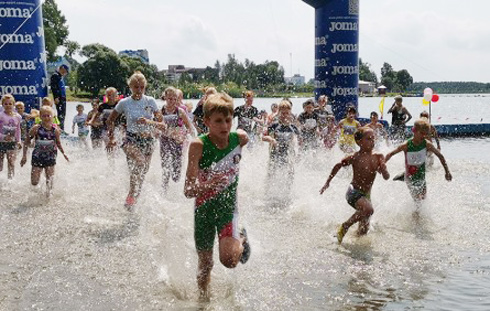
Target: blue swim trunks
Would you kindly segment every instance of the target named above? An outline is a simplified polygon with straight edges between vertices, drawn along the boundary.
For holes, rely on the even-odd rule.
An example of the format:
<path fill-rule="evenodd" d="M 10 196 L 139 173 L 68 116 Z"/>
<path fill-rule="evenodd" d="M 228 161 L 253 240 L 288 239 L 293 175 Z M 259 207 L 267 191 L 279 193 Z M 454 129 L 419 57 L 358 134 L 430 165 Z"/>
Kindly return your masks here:
<path fill-rule="evenodd" d="M 366 193 L 360 190 L 354 188 L 352 184 L 350 184 L 347 191 L 346 195 L 346 199 L 350 206 L 351 205 L 353 208 L 357 209 L 356 204 L 356 202 L 360 199 L 364 197 L 370 201 L 370 193 Z"/>

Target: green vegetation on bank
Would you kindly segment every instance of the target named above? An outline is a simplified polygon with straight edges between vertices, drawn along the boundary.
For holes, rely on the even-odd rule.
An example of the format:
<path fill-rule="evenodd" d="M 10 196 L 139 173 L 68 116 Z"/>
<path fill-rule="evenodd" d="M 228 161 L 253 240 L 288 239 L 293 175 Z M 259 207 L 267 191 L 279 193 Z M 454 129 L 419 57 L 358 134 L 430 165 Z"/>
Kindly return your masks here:
<path fill-rule="evenodd" d="M 307 84 L 299 86 L 292 85 L 285 82 L 284 69 L 277 61 L 266 61 L 259 65 L 246 58 L 243 62 L 235 58 L 235 54 L 230 54 L 225 62 L 216 61 L 214 65 L 201 69 L 194 69 L 186 70 L 177 76 L 160 69 L 155 65 L 143 63 L 140 59 L 123 56 L 119 56 L 114 50 L 99 43 L 91 44 L 81 47 L 77 42 L 68 40 L 69 30 L 66 19 L 57 6 L 55 0 L 46 0 L 43 4 L 43 21 L 48 61 L 52 61 L 60 56 L 56 54 L 62 46 L 63 56 L 71 63 L 71 70 L 65 81 L 69 87 L 68 100 L 79 101 L 85 101 L 91 98 L 102 95 L 104 89 L 110 86 L 116 87 L 122 94 L 129 94 L 126 80 L 135 71 L 141 71 L 148 80 L 147 93 L 155 97 L 159 97 L 164 88 L 171 85 L 182 89 L 186 98 L 199 98 L 202 94 L 202 89 L 207 86 L 214 86 L 220 91 L 225 91 L 233 97 L 241 97 L 245 90 L 254 90 L 259 97 L 311 97 L 314 93 L 314 81 L 310 80 Z M 359 80 L 372 82 L 377 86 L 382 85 L 386 86 L 388 92 L 410 96 L 421 95 L 425 87 L 430 87 L 438 94 L 469 93 L 490 93 L 490 83 L 466 82 L 415 82 L 407 69 L 395 70 L 389 63 L 384 63 L 381 69 L 381 77 L 379 83 L 376 73 L 371 68 L 370 64 L 359 58 Z M 72 57 L 77 53 L 86 60 L 80 64 Z"/>
<path fill-rule="evenodd" d="M 490 93 L 490 83 L 468 82 L 449 82 L 415 82 L 409 87 L 407 91 L 413 93 L 422 94 L 424 89 L 427 87 L 431 88 L 436 92 L 440 94 L 465 94 L 486 93 Z"/>

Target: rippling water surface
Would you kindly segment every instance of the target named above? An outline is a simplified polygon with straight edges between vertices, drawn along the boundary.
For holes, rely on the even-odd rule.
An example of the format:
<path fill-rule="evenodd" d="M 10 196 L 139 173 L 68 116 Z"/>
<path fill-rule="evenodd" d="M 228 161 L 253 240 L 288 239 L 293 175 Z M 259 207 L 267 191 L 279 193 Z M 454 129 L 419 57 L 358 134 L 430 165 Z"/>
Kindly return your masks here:
<path fill-rule="evenodd" d="M 30 167 L 18 168 L 14 181 L 6 181 L 6 171 L 0 173 L 0 310 L 355 310 L 490 310 L 490 304 L 490 180 L 490 138 L 442 140 L 442 148 L 454 178 L 452 182 L 445 181 L 443 169 L 437 161 L 427 174 L 428 198 L 418 213 L 404 183 L 377 178 L 371 194 L 375 212 L 372 218 L 372 229 L 366 237 L 358 238 L 350 231 L 340 247 L 334 236 L 337 226 L 354 212 L 343 197 L 352 176 L 349 170 L 341 170 L 323 196 L 317 194 L 332 167 L 343 156 L 339 150 L 307 156 L 297 162 L 294 180 L 284 180 L 272 185 L 266 180 L 267 146 L 260 145 L 252 151 L 245 149 L 241 169 L 239 188 L 239 208 L 252 244 L 252 256 L 248 263 L 231 270 L 221 267 L 216 253 L 211 286 L 211 302 L 198 304 L 195 278 L 197 261 L 193 239 L 193 201 L 183 197 L 183 181 L 171 185 L 167 195 L 162 195 L 159 158 L 156 151 L 135 213 L 127 213 L 122 206 L 128 187 L 128 175 L 124 156 L 120 153 L 112 167 L 102 150 L 86 152 L 68 140 L 65 144 L 71 163 L 58 158 L 54 195 L 50 200 L 43 199 L 42 189 L 34 189 L 29 185 Z M 387 164 L 392 176 L 403 170 L 403 157 L 400 153 Z M 285 192 L 283 183 L 292 184 L 291 191 Z"/>

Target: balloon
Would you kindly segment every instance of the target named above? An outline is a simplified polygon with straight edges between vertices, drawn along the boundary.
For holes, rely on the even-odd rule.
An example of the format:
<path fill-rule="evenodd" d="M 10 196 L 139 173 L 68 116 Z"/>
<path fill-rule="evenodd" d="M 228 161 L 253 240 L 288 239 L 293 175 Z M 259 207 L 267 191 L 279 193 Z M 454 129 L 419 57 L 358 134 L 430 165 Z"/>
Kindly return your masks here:
<path fill-rule="evenodd" d="M 428 101 L 424 98 L 422 101 L 423 105 L 428 106 L 430 103 L 430 101 Z"/>
<path fill-rule="evenodd" d="M 429 102 L 432 100 L 433 92 L 434 91 L 430 88 L 425 88 L 424 91 L 424 99 Z"/>
<path fill-rule="evenodd" d="M 435 94 L 432 96 L 432 102 L 437 102 L 439 99 L 439 95 Z"/>

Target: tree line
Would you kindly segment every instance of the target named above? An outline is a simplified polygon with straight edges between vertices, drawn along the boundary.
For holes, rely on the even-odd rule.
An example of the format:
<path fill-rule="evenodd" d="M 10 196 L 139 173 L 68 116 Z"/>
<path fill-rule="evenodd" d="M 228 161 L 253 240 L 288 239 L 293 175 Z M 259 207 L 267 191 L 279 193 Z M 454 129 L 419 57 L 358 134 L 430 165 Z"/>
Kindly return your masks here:
<path fill-rule="evenodd" d="M 236 58 L 234 54 L 229 54 L 225 62 L 216 61 L 214 65 L 201 69 L 192 69 L 181 74 L 178 80 L 170 80 L 165 71 L 161 70 L 155 65 L 147 64 L 136 58 L 118 55 L 114 50 L 99 43 L 91 44 L 82 47 L 76 42 L 68 39 L 69 31 L 66 19 L 57 6 L 55 0 L 45 0 L 43 7 L 43 21 L 45 36 L 45 42 L 48 61 L 54 62 L 59 56 L 57 52 L 60 46 L 64 47 L 64 55 L 71 64 L 71 71 L 67 79 L 67 83 L 75 92 L 79 90 L 87 92 L 92 96 L 97 96 L 99 92 L 109 86 L 113 86 L 123 92 L 128 92 L 126 80 L 135 70 L 141 71 L 148 79 L 148 92 L 154 96 L 158 96 L 163 88 L 169 85 L 175 86 L 183 90 L 186 97 L 191 98 L 199 98 L 203 86 L 212 85 L 219 89 L 227 92 L 234 97 L 240 97 L 244 91 L 249 89 L 258 90 L 259 95 L 270 96 L 286 94 L 306 93 L 313 94 L 314 90 L 314 83 L 313 79 L 303 86 L 296 86 L 285 83 L 284 74 L 284 68 L 276 61 L 266 61 L 260 65 L 246 59 L 242 62 Z M 430 87 L 439 93 L 490 93 L 490 84 L 471 82 L 413 82 L 413 78 L 407 69 L 395 70 L 390 64 L 385 62 L 382 67 L 380 81 L 375 71 L 371 69 L 371 65 L 359 58 L 359 80 L 374 82 L 376 86 L 383 85 L 391 92 L 409 93 L 422 93 L 425 87 Z M 87 59 L 80 65 L 74 58 L 75 53 Z"/>

